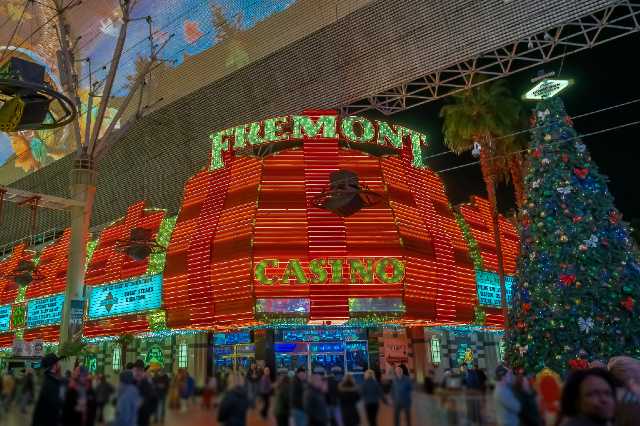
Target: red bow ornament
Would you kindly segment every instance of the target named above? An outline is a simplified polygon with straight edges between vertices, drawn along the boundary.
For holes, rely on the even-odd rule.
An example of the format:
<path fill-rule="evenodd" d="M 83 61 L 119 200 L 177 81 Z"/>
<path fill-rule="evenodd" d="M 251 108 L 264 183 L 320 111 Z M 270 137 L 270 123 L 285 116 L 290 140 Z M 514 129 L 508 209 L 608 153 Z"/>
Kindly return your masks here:
<path fill-rule="evenodd" d="M 587 168 L 574 168 L 574 173 L 577 177 L 581 179 L 585 179 L 588 173 L 589 173 L 589 169 Z"/>
<path fill-rule="evenodd" d="M 627 310 L 630 312 L 632 312 L 635 303 L 633 299 L 634 298 L 628 297 L 627 298 L 622 301 L 621 300 L 621 305 Z"/>
<path fill-rule="evenodd" d="M 560 276 L 560 280 L 564 285 L 568 286 L 572 284 L 576 281 L 576 277 L 575 274 L 561 274 Z"/>

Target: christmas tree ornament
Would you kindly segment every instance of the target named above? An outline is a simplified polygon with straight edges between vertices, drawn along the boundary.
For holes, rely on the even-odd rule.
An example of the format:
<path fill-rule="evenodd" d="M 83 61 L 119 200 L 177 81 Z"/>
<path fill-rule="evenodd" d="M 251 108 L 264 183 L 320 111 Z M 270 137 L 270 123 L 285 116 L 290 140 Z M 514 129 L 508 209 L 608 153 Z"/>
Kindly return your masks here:
<path fill-rule="evenodd" d="M 547 143 L 548 142 L 552 140 L 552 136 L 550 134 L 546 134 L 544 137 L 544 139 Z"/>
<path fill-rule="evenodd" d="M 569 117 L 568 115 L 564 117 L 564 120 L 563 120 L 566 125 L 569 126 L 573 127 L 573 121 L 570 116 Z"/>

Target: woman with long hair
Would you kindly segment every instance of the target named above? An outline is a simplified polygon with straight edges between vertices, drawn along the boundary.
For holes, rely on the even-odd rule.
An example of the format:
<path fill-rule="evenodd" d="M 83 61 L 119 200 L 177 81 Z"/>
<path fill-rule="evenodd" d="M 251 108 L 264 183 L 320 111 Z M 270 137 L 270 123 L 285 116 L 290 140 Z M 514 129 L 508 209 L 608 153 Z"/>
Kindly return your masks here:
<path fill-rule="evenodd" d="M 357 426 L 360 424 L 360 420 L 357 408 L 357 403 L 361 397 L 352 375 L 350 374 L 346 374 L 341 382 L 338 386 L 339 395 L 339 402 L 342 416 L 343 426 Z"/>

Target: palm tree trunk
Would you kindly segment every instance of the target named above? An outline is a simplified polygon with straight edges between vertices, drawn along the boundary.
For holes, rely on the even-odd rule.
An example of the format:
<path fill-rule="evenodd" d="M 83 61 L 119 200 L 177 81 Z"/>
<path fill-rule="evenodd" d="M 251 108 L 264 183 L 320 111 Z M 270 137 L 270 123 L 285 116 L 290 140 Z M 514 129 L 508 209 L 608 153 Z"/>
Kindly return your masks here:
<path fill-rule="evenodd" d="M 515 153 L 510 155 L 508 159 L 508 165 L 511 178 L 514 189 L 516 202 L 518 208 L 521 208 L 523 205 L 525 196 L 523 176 L 523 168 L 522 159 L 519 153 Z"/>
<path fill-rule="evenodd" d="M 502 248 L 500 236 L 499 219 L 497 204 L 495 181 L 495 170 L 493 156 L 494 152 L 492 144 L 490 140 L 490 135 L 484 135 L 482 139 L 481 146 L 480 165 L 488 196 L 491 212 L 498 267 L 498 274 L 500 283 L 501 295 L 501 306 L 504 319 L 505 329 L 508 325 L 508 313 L 506 299 L 506 290 L 504 274 L 504 265 Z"/>

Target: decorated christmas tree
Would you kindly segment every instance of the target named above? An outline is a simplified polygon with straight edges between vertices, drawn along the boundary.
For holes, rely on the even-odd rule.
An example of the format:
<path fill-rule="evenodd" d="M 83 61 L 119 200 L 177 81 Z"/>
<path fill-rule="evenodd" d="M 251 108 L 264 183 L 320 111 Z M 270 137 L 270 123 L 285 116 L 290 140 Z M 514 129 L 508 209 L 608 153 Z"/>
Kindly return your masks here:
<path fill-rule="evenodd" d="M 534 373 L 546 367 L 561 373 L 574 365 L 622 354 L 640 356 L 640 267 L 638 263 L 638 253 L 634 252 L 629 230 L 624 224 L 608 190 L 606 177 L 600 174 L 585 145 L 578 136 L 560 98 L 552 97 L 539 102 L 531 118 L 531 139 L 529 148 L 529 166 L 525 179 L 526 200 L 521 211 L 521 253 L 518 269 L 518 279 L 513 295 L 510 317 L 510 328 L 507 332 L 507 356 L 512 365 Z"/>

